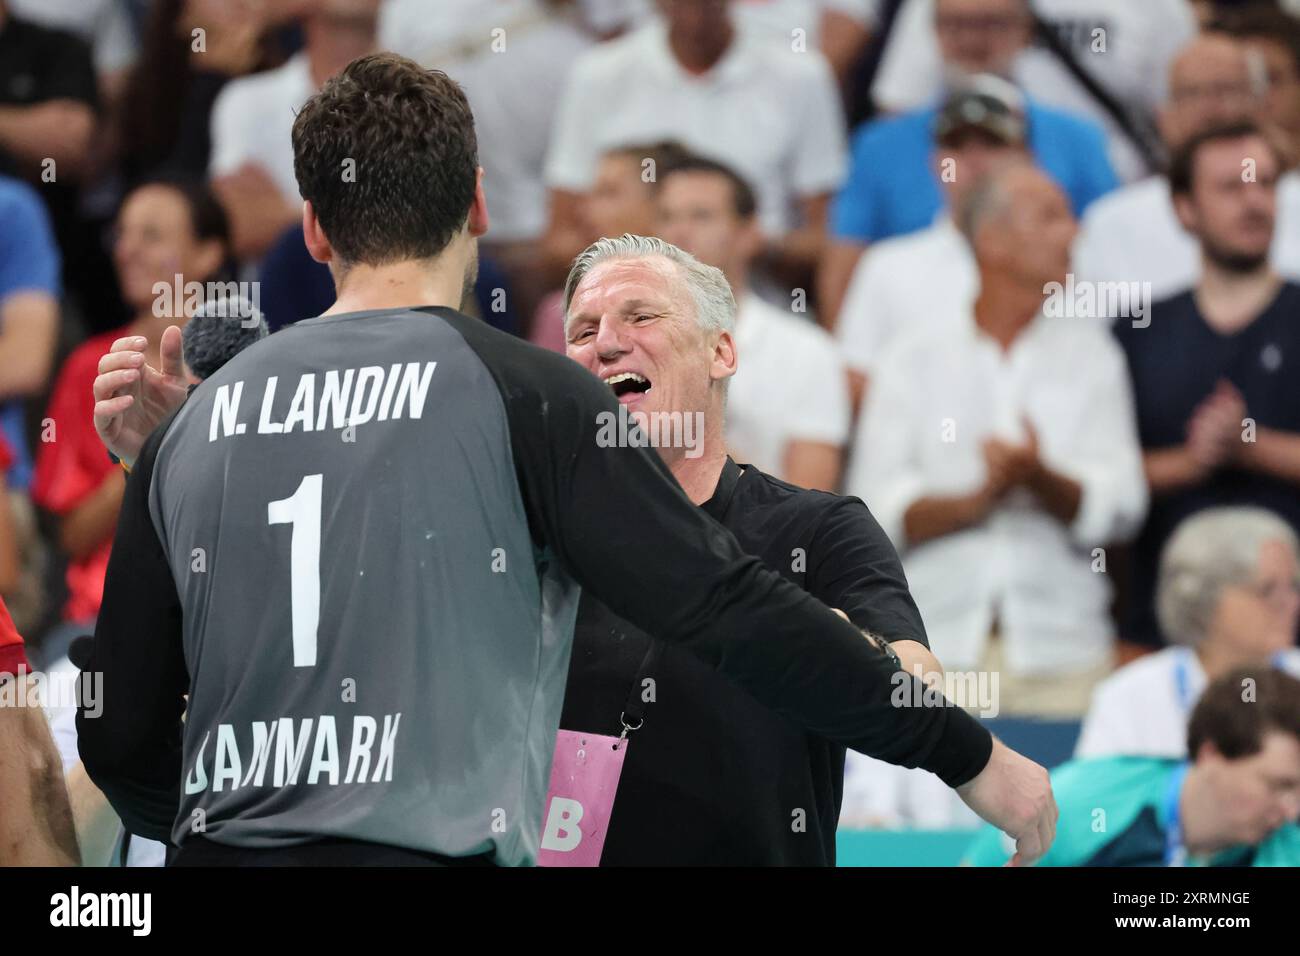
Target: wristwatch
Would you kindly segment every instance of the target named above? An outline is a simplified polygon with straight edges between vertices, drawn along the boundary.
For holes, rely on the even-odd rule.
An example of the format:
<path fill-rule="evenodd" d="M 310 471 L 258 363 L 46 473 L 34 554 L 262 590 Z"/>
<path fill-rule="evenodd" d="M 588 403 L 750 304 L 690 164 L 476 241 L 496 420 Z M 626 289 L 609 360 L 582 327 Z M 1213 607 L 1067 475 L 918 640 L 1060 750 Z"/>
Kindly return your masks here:
<path fill-rule="evenodd" d="M 873 646 L 891 661 L 897 670 L 902 670 L 903 666 L 897 653 L 891 646 L 889 642 L 866 631 L 862 631 L 864 635 Z"/>

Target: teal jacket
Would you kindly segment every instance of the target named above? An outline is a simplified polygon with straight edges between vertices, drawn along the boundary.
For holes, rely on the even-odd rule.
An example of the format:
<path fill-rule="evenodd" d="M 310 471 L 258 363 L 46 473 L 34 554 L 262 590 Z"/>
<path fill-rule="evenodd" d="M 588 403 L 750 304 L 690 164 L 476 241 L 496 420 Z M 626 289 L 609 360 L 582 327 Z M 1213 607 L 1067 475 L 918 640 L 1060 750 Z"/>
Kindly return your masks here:
<path fill-rule="evenodd" d="M 1060 812 L 1054 844 L 1037 865 L 1046 866 L 1166 866 L 1171 784 L 1182 765 L 1182 760 L 1139 757 L 1105 757 L 1068 761 L 1051 773 L 1054 792 Z M 1189 865 L 1232 866 L 1300 866 L 1300 828 L 1293 822 L 1283 826 L 1258 847 L 1244 846 L 1222 851 L 1208 860 L 1189 861 Z M 1007 837 L 991 825 L 981 830 L 966 852 L 962 865 L 1000 866 L 1008 860 L 1014 850 Z"/>

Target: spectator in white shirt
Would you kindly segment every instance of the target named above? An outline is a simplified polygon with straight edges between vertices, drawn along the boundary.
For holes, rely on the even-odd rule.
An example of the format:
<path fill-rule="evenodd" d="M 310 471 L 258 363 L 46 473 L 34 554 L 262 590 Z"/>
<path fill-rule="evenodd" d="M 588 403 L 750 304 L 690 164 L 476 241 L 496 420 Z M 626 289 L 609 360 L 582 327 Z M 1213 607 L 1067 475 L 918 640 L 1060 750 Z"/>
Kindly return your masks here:
<path fill-rule="evenodd" d="M 1066 276 L 1075 224 L 1062 191 L 1028 163 L 1016 161 L 991 173 L 966 197 L 957 219 L 976 256 L 980 289 L 970 320 L 900 338 L 880 363 L 861 424 L 846 491 L 867 500 L 898 549 L 937 656 L 948 670 L 983 669 L 1000 676 L 1000 712 L 1076 717 L 1085 711 L 1092 687 L 1110 670 L 1114 636 L 1109 614 L 1111 589 L 1105 574 L 1105 547 L 1132 534 L 1143 517 L 1147 498 L 1130 388 L 1122 354 L 1100 324 L 1044 314 L 1045 288 Z"/>
<path fill-rule="evenodd" d="M 1084 217 L 1075 251 L 1075 271 L 1078 279 L 1091 282 L 1150 282 L 1150 298 L 1158 302 L 1194 286 L 1201 274 L 1199 242 L 1178 223 L 1167 177 L 1157 176 L 1124 187 L 1093 204 Z M 1243 44 L 1221 33 L 1208 33 L 1192 41 L 1173 61 L 1168 86 L 1169 98 L 1159 115 L 1160 132 L 1170 153 L 1176 153 L 1199 132 L 1259 114 L 1262 106 L 1262 86 L 1252 76 L 1251 60 Z M 1279 229 L 1272 255 L 1274 266 L 1283 276 L 1300 278 L 1300 173 L 1290 172 L 1279 183 Z"/>
<path fill-rule="evenodd" d="M 853 408 L 860 406 L 871 368 L 896 336 L 921 324 L 959 316 L 971 304 L 977 291 L 976 267 L 969 246 L 954 224 L 948 211 L 958 206 L 971 187 L 993 167 L 1012 158 L 1028 156 L 1023 98 L 1011 85 L 992 77 L 983 77 L 977 85 L 965 85 L 947 98 L 938 116 L 933 164 L 948 205 L 932 227 L 919 232 L 886 240 L 870 247 L 854 270 L 834 332 L 849 369 Z"/>
<path fill-rule="evenodd" d="M 586 243 L 576 223 L 580 197 L 592 184 L 599 158 L 611 148 L 635 141 L 675 138 L 694 151 L 729 163 L 750 182 L 758 195 L 759 215 L 772 265 L 792 273 L 810 270 L 824 243 L 828 205 L 846 170 L 846 136 L 835 80 L 824 58 L 814 48 L 798 55 L 735 27 L 727 0 L 662 0 L 663 20 L 652 22 L 631 34 L 591 50 L 574 65 L 561 102 L 544 175 L 551 190 L 551 221 L 547 239 L 547 257 L 560 276 Z"/>
<path fill-rule="evenodd" d="M 301 201 L 295 176 L 291 132 L 297 110 L 328 79 L 356 58 L 375 51 L 380 0 L 306 0 L 303 24 L 305 49 L 276 69 L 231 81 L 223 89 L 213 106 L 210 168 L 212 186 L 229 215 L 235 255 L 244 262 L 258 260 L 284 231 L 301 217 Z"/>
<path fill-rule="evenodd" d="M 756 218 L 756 200 L 750 185 L 728 166 L 695 156 L 678 161 L 661 174 L 657 196 L 661 237 L 725 273 L 738 304 L 734 339 L 740 362 L 728 390 L 726 440 L 732 457 L 801 487 L 831 491 L 838 487 L 849 423 L 848 386 L 844 366 L 829 335 L 803 314 L 785 310 L 760 298 L 749 285 L 752 263 L 764 243 Z"/>
<path fill-rule="evenodd" d="M 1126 665 L 1097 686 L 1077 747 L 1077 757 L 1128 755 L 1178 757 L 1186 755 L 1187 721 L 1205 685 L 1238 667 L 1271 663 L 1295 675 L 1300 675 L 1300 652 L 1295 646 L 1300 607 L 1300 549 L 1295 532 L 1286 521 L 1264 509 L 1237 506 L 1206 509 L 1185 520 L 1168 542 L 1160 560 L 1157 605 L 1162 629 L 1171 646 Z"/>

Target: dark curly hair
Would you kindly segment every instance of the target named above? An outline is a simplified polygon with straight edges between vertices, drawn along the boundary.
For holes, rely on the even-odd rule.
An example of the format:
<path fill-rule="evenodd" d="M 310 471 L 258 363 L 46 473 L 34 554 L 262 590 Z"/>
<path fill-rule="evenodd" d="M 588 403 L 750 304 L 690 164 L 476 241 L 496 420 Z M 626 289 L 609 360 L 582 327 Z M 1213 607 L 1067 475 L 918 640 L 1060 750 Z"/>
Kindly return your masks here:
<path fill-rule="evenodd" d="M 354 264 L 379 265 L 410 259 L 431 258 L 444 250 L 464 224 L 475 196 L 478 161 L 473 116 L 463 90 L 443 72 L 424 69 L 409 59 L 388 52 L 357 58 L 308 101 L 295 118 L 293 133 L 296 175 L 302 197 L 311 202 L 325 234 L 345 267 Z"/>

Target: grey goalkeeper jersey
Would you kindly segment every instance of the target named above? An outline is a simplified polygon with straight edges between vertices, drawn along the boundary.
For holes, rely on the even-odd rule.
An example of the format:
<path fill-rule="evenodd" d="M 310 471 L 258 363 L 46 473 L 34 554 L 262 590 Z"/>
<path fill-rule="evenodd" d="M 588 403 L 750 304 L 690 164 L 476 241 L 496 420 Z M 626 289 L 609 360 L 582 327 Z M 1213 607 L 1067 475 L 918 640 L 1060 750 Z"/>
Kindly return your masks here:
<path fill-rule="evenodd" d="M 292 326 L 247 349 L 195 390 L 185 405 L 149 439 L 128 481 L 89 669 L 102 673 L 101 715 L 78 715 L 82 760 L 132 832 L 180 845 L 193 834 L 237 848 L 277 848 L 324 839 L 362 841 L 457 857 L 488 853 L 500 864 L 534 861 L 581 585 L 625 619 L 678 642 L 757 698 L 812 731 L 892 762 L 931 769 L 955 786 L 978 774 L 991 752 L 989 735 L 959 708 L 893 708 L 893 669 L 853 628 L 741 550 L 732 535 L 688 501 L 651 448 L 606 441 L 620 407 L 605 385 L 568 359 L 534 348 L 447 308 L 329 315 Z"/>

